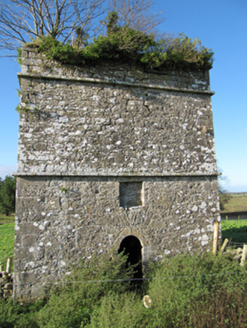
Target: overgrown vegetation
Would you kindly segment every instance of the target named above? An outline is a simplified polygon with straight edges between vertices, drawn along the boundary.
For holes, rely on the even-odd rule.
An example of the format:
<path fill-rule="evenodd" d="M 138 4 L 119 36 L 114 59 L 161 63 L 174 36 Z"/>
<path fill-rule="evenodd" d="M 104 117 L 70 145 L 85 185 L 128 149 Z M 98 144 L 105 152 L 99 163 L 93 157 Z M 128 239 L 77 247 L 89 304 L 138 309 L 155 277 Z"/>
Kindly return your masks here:
<path fill-rule="evenodd" d="M 115 61 L 125 63 L 134 63 L 141 66 L 145 69 L 154 69 L 158 70 L 167 69 L 196 70 L 207 70 L 212 68 L 213 58 L 213 52 L 209 49 L 203 47 L 198 39 L 191 39 L 182 34 L 175 38 L 168 36 L 159 40 L 152 34 L 146 34 L 139 30 L 131 28 L 127 25 L 121 26 L 118 23 L 118 16 L 116 12 L 111 12 L 106 18 L 105 24 L 106 26 L 106 35 L 99 35 L 90 42 L 88 42 L 86 34 L 78 28 L 77 33 L 77 37 L 72 44 L 67 43 L 65 44 L 50 36 L 39 38 L 28 44 L 44 54 L 48 59 L 62 62 L 60 63 L 80 66 L 87 65 L 93 65 L 102 62 L 102 60 L 109 61 Z"/>
<path fill-rule="evenodd" d="M 96 256 L 84 263 L 79 269 L 75 268 L 73 272 L 64 283 L 53 288 L 44 299 L 31 304 L 23 305 L 9 301 L 0 301 L 0 327 L 53 327 L 73 328 L 80 327 L 94 328 L 123 327 L 135 328 L 142 327 L 169 327 L 244 327 L 247 321 L 247 310 L 245 304 L 247 300 L 247 283 L 246 268 L 241 267 L 228 256 L 214 256 L 207 254 L 190 256 L 186 254 L 167 259 L 160 263 L 156 263 L 146 271 L 146 276 L 153 279 L 144 282 L 142 288 L 135 290 L 126 279 L 130 277 L 132 269 L 125 269 L 125 258 L 123 257 L 105 255 L 98 258 Z M 153 306 L 149 309 L 145 308 L 142 303 L 142 298 L 147 293 L 151 298 Z"/>

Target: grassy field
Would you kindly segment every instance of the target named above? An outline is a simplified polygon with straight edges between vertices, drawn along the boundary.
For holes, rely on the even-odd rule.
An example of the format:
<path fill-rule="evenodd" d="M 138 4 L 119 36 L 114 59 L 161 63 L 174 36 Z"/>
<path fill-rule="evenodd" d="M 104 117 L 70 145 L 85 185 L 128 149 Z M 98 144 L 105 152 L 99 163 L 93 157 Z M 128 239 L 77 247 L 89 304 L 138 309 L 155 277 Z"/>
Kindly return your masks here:
<path fill-rule="evenodd" d="M 5 224 L 14 223 L 15 219 L 15 216 L 14 215 L 6 216 L 5 214 L 1 214 L 0 212 L 0 225 Z"/>
<path fill-rule="evenodd" d="M 247 211 L 247 193 L 231 193 L 230 196 L 231 196 L 228 202 L 224 205 L 224 209 L 222 212 L 222 213 L 227 212 L 236 212 Z"/>
<path fill-rule="evenodd" d="M 5 270 L 8 257 L 12 257 L 14 252 L 14 223 L 10 223 L 8 224 L 0 225 L 0 264 L 3 265 L 4 270 Z"/>
<path fill-rule="evenodd" d="M 234 220 L 230 220 L 226 221 L 225 220 L 221 222 L 222 232 L 222 238 L 223 240 L 226 238 L 233 242 L 234 243 L 247 243 L 247 220 L 237 220 L 239 221 Z"/>
<path fill-rule="evenodd" d="M 3 215 L 5 214 L 0 214 L 0 262 L 4 267 L 5 270 L 7 258 L 13 256 L 14 246 L 14 215 L 9 216 Z"/>

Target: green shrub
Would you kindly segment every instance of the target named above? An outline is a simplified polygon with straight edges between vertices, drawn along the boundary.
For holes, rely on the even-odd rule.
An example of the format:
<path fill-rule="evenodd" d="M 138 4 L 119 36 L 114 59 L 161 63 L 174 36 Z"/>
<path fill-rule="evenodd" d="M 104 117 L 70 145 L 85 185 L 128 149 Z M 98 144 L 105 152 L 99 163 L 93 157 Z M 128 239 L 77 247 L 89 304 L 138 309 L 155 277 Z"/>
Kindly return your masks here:
<path fill-rule="evenodd" d="M 130 279 L 133 273 L 132 267 L 126 268 L 126 256 L 121 256 L 106 254 L 101 254 L 100 256 L 94 255 L 90 260 L 82 261 L 80 266 L 74 268 L 72 274 L 67 278 L 62 287 L 53 289 L 47 303 L 44 307 L 38 314 L 38 323 L 40 327 L 54 328 L 57 327 L 82 327 L 90 321 L 90 316 L 100 303 L 102 297 L 106 296 L 111 292 L 122 294 L 130 288 L 130 281 L 121 281 Z"/>
<path fill-rule="evenodd" d="M 0 327 L 5 328 L 10 328 L 14 327 L 14 323 L 16 319 L 17 315 L 19 311 L 19 304 L 14 302 L 13 304 L 11 301 L 11 300 L 6 301 L 2 299 L 0 299 Z"/>
<path fill-rule="evenodd" d="M 220 292 L 223 300 L 227 300 L 230 295 L 243 295 L 246 291 L 246 271 L 229 257 L 225 256 L 214 256 L 207 254 L 190 256 L 187 254 L 164 260 L 157 269 L 153 280 L 150 284 L 149 294 L 154 304 L 154 308 L 150 310 L 149 325 L 151 321 L 154 327 L 161 327 L 165 321 L 168 327 L 187 327 L 182 323 L 190 320 L 189 314 L 193 307 L 198 316 L 199 309 L 209 313 L 206 307 L 212 298 Z M 227 310 L 221 308 L 214 311 L 223 311 L 225 319 L 229 319 Z"/>
<path fill-rule="evenodd" d="M 36 313 L 45 305 L 45 300 L 40 300 L 33 303 L 23 305 L 18 303 L 11 300 L 6 300 L 0 299 L 0 327 L 3 328 L 38 328 L 39 326 L 36 320 Z"/>
<path fill-rule="evenodd" d="M 99 36 L 82 49 L 73 47 L 72 45 L 62 43 L 49 37 L 43 38 L 32 45 L 37 47 L 38 51 L 44 53 L 48 59 L 62 62 L 60 63 L 81 66 L 98 64 L 103 60 L 107 61 L 112 60 L 117 62 L 130 63 L 134 63 L 141 66 L 145 69 L 156 69 L 160 70 L 167 69 L 192 70 L 207 70 L 212 68 L 213 58 L 213 52 L 206 48 L 202 47 L 200 42 L 196 39 L 192 40 L 182 34 L 176 38 L 167 46 L 167 40 L 154 41 L 154 35 L 146 35 L 141 32 L 132 29 L 128 27 L 124 27 L 119 31 L 115 32 L 108 36 Z"/>
<path fill-rule="evenodd" d="M 125 294 L 110 293 L 106 296 L 102 298 L 100 306 L 94 311 L 91 317 L 91 323 L 87 325 L 87 328 L 116 328 L 114 327 L 123 328 L 141 327 L 140 326 L 141 313 L 145 310 L 148 311 L 148 309 L 144 309 L 140 297 L 133 292 L 129 293 L 123 293 Z"/>
<path fill-rule="evenodd" d="M 46 55 L 47 58 L 51 60 L 57 60 L 63 63 L 64 64 L 69 64 L 73 65 L 78 63 L 82 61 L 81 51 L 76 48 L 75 48 L 68 44 L 64 44 L 53 38 L 49 36 L 48 37 L 41 39 L 36 40 L 33 44 L 34 47 L 38 47 L 38 50 Z"/>
<path fill-rule="evenodd" d="M 127 280 L 133 275 L 133 269 L 126 267 L 126 257 L 105 255 L 93 256 L 90 260 L 82 261 L 81 266 L 74 268 L 72 274 L 50 291 L 48 297 L 42 300 L 22 306 L 16 302 L 0 300 L 0 327 L 7 328 L 47 327 L 52 328 L 60 327 L 67 328 L 85 327 L 90 328 L 109 328 L 122 327 L 137 328 L 192 327 L 222 327 L 226 328 L 239 327 L 246 327 L 247 319 L 247 282 L 246 267 L 242 267 L 226 255 L 214 256 L 207 254 L 189 256 L 187 254 L 165 259 L 161 262 L 150 266 L 146 273 L 152 280 L 144 286 L 144 290 L 135 290 Z M 143 293 L 150 295 L 153 306 L 147 310 L 142 303 Z"/>
<path fill-rule="evenodd" d="M 134 327 L 148 327 L 152 328 L 177 327 L 243 327 L 247 319 L 247 310 L 245 306 L 247 299 L 246 291 L 247 283 L 246 270 L 228 256 L 220 256 L 216 257 L 208 254 L 190 256 L 186 254 L 177 256 L 173 258 L 166 259 L 149 270 L 149 275 L 152 279 L 146 292 L 150 296 L 153 303 L 153 307 L 149 309 L 144 308 L 141 297 L 133 293 L 118 294 L 112 293 L 103 297 L 100 304 L 91 316 L 91 321 L 87 328 Z"/>
<path fill-rule="evenodd" d="M 222 327 L 226 328 L 239 327 L 246 327 L 247 317 L 247 310 L 246 305 L 247 299 L 246 290 L 242 291 L 239 289 L 229 291 L 224 288 L 220 288 L 209 294 L 204 296 L 198 301 L 192 300 L 187 308 L 186 314 L 181 318 L 180 323 L 180 327 L 210 327 Z"/>

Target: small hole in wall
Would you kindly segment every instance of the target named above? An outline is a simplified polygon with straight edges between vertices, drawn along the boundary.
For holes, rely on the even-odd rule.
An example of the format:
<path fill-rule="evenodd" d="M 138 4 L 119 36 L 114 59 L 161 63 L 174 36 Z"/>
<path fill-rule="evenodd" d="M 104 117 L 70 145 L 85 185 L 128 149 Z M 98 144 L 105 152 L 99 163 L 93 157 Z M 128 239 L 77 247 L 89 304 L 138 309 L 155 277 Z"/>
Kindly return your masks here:
<path fill-rule="evenodd" d="M 120 182 L 119 188 L 120 202 L 120 207 L 130 208 L 131 207 L 138 206 L 142 206 L 143 204 L 144 199 L 143 194 L 143 182 Z"/>

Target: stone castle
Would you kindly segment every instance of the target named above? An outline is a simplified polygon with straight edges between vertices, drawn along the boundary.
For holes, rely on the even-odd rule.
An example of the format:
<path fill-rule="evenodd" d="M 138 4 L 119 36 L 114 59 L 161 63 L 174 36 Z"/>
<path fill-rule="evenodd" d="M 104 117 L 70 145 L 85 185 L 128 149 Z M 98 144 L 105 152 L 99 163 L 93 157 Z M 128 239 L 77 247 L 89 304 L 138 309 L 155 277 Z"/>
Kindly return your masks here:
<path fill-rule="evenodd" d="M 217 174 L 212 116 L 209 72 L 155 71 L 144 71 L 137 67 L 125 64 L 104 63 L 98 66 L 81 68 L 65 66 L 47 60 L 29 47 L 23 51 L 22 70 L 19 76 L 21 89 L 17 181 L 16 224 L 14 272 L 14 298 L 33 298 L 41 296 L 46 285 L 57 280 L 70 271 L 70 265 L 76 264 L 80 258 L 90 258 L 94 252 L 100 254 L 112 248 L 119 252 L 124 249 L 130 254 L 130 262 L 143 264 L 150 259 L 162 258 L 184 252 L 207 251 L 212 249 L 214 221 L 220 220 L 219 211 Z M 139 269 L 139 276 L 143 275 L 142 264 Z"/>

